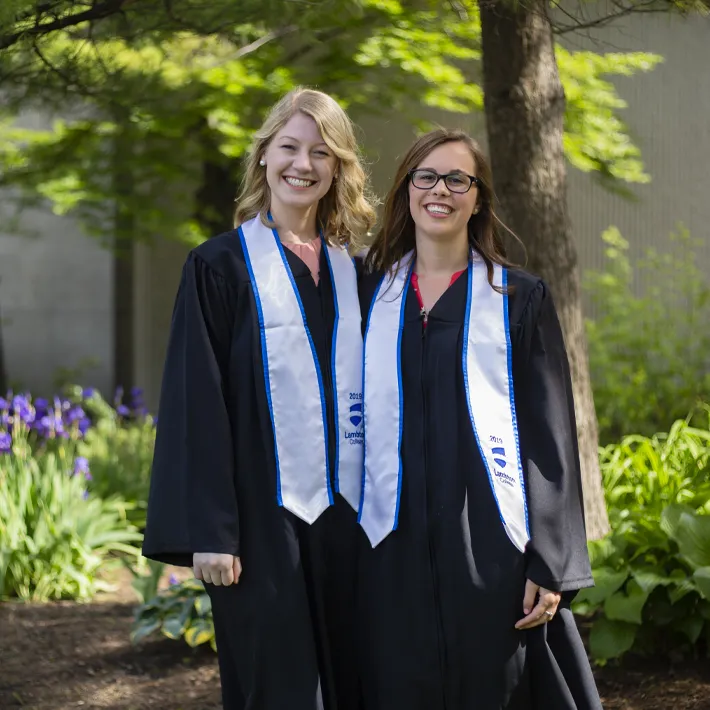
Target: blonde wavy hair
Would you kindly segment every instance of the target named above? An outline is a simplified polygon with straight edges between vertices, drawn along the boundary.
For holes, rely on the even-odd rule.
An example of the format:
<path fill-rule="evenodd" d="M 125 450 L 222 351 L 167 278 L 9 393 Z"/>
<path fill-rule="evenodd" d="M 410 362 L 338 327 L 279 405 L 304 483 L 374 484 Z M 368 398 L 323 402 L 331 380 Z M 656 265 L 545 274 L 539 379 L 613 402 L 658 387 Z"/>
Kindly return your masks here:
<path fill-rule="evenodd" d="M 329 243 L 349 244 L 352 249 L 358 249 L 365 243 L 369 229 L 374 225 L 376 216 L 368 191 L 366 174 L 360 158 L 353 125 L 346 113 L 333 98 L 319 91 L 298 87 L 285 95 L 273 106 L 262 126 L 254 135 L 247 159 L 241 190 L 236 200 L 235 227 L 240 225 L 259 215 L 266 226 L 270 226 L 267 215 L 271 201 L 271 192 L 266 179 L 266 170 L 258 163 L 273 138 L 297 111 L 310 117 L 316 122 L 324 141 L 338 159 L 338 176 L 317 206 L 317 223 Z"/>

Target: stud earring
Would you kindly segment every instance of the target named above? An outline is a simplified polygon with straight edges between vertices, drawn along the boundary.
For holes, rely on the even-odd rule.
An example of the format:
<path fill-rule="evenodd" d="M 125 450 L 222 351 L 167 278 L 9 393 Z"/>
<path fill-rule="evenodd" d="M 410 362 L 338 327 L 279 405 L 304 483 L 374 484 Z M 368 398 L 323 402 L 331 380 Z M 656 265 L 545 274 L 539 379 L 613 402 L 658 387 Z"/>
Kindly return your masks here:
<path fill-rule="evenodd" d="M 259 165 L 263 167 L 266 165 L 265 161 L 262 157 L 259 162 Z"/>

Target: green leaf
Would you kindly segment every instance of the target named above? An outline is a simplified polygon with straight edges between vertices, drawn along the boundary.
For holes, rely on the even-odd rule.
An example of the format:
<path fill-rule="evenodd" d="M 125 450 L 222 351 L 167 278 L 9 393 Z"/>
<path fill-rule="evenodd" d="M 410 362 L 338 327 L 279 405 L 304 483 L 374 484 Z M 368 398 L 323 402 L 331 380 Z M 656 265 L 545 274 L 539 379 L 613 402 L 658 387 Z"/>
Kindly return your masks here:
<path fill-rule="evenodd" d="M 579 601 L 575 598 L 571 605 L 571 609 L 576 616 L 591 616 L 599 607 L 599 605 L 593 605 L 583 600 Z"/>
<path fill-rule="evenodd" d="M 204 592 L 204 585 L 202 581 L 195 578 L 189 578 L 183 582 L 179 585 L 182 589 L 196 591 Z"/>
<path fill-rule="evenodd" d="M 650 593 L 643 590 L 636 581 L 632 580 L 626 586 L 626 591 L 619 590 L 606 599 L 604 606 L 604 610 L 607 618 L 611 620 L 624 621 L 634 624 L 641 624 L 643 608 Z"/>
<path fill-rule="evenodd" d="M 214 637 L 214 628 L 212 623 L 204 619 L 196 619 L 185 632 L 185 640 L 192 648 L 211 641 Z"/>
<path fill-rule="evenodd" d="M 612 536 L 608 536 L 598 540 L 588 542 L 588 550 L 591 564 L 594 569 L 600 568 L 616 553 L 616 548 Z"/>
<path fill-rule="evenodd" d="M 674 587 L 668 590 L 668 597 L 672 605 L 683 599 L 688 594 L 697 590 L 695 584 L 688 579 L 680 581 L 676 582 Z"/>
<path fill-rule="evenodd" d="M 622 586 L 630 574 L 627 569 L 617 571 L 607 567 L 602 567 L 593 570 L 595 586 L 591 588 L 584 589 L 580 591 L 576 598 L 577 602 L 584 602 L 595 606 L 602 603 Z"/>
<path fill-rule="evenodd" d="M 687 506 L 675 504 L 665 508 L 661 517 L 661 525 L 668 535 L 676 541 L 681 554 L 695 566 L 700 567 L 710 566 L 710 516 L 704 516 L 696 515 L 694 511 Z"/>
<path fill-rule="evenodd" d="M 710 566 L 697 568 L 693 574 L 693 579 L 697 587 L 701 594 L 706 600 L 710 600 Z"/>
<path fill-rule="evenodd" d="M 208 594 L 204 593 L 206 594 L 202 594 L 196 598 L 194 603 L 195 609 L 200 616 L 204 616 L 211 613 L 211 600 Z"/>
<path fill-rule="evenodd" d="M 619 657 L 633 646 L 638 628 L 637 625 L 621 621 L 614 621 L 604 618 L 600 618 L 593 624 L 590 636 L 590 652 L 595 660 L 606 660 Z"/>
<path fill-rule="evenodd" d="M 635 580 L 643 591 L 649 594 L 658 586 L 666 586 L 674 584 L 676 581 L 671 578 L 664 576 L 662 568 L 658 567 L 654 569 L 645 568 L 632 570 L 632 575 Z"/>
<path fill-rule="evenodd" d="M 704 617 L 697 615 L 699 616 L 691 616 L 676 620 L 673 624 L 673 628 L 684 634 L 687 637 L 691 644 L 695 644 L 699 638 L 705 623 Z"/>
<path fill-rule="evenodd" d="M 130 636 L 132 643 L 136 644 L 159 629 L 160 629 L 162 623 L 160 619 L 147 619 L 144 621 L 133 626 Z"/>
<path fill-rule="evenodd" d="M 193 601 L 191 597 L 183 600 L 177 611 L 170 614 L 164 619 L 162 626 L 162 633 L 169 638 L 176 640 L 181 638 L 188 626 L 190 614 L 193 607 Z"/>

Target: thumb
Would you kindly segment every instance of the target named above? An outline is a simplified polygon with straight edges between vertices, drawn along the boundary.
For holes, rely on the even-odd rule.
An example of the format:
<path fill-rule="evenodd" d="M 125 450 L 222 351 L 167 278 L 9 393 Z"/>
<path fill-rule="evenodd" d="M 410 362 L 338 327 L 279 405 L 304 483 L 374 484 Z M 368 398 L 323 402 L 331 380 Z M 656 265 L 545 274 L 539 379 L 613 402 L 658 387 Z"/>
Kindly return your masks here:
<path fill-rule="evenodd" d="M 240 558 L 235 556 L 233 562 L 233 566 L 234 584 L 238 584 L 242 569 L 241 563 Z"/>
<path fill-rule="evenodd" d="M 523 610 L 526 615 L 530 613 L 535 604 L 537 595 L 540 587 L 530 580 L 526 580 L 524 599 L 523 602 Z"/>

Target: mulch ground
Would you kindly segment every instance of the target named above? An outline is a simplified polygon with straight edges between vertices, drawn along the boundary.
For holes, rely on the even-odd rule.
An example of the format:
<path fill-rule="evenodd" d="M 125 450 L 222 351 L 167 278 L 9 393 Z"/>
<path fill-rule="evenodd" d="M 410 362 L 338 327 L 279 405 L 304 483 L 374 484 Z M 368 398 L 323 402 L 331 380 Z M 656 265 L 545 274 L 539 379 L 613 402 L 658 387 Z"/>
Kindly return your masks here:
<path fill-rule="evenodd" d="M 128 639 L 135 600 L 127 576 L 118 576 L 116 591 L 88 604 L 68 603 L 30 604 L 8 603 L 0 605 L 0 709 L 65 710 L 72 708 L 112 708 L 116 710 L 216 710 L 220 708 L 218 668 L 215 655 L 209 648 L 191 649 L 184 644 L 164 639 L 148 641 L 134 648 Z M 710 660 L 673 665 L 650 659 L 629 659 L 620 666 L 609 666 L 595 671 L 606 710 L 710 710 Z"/>

